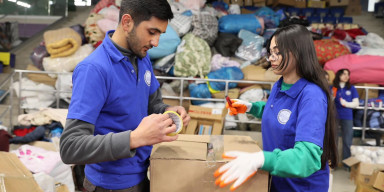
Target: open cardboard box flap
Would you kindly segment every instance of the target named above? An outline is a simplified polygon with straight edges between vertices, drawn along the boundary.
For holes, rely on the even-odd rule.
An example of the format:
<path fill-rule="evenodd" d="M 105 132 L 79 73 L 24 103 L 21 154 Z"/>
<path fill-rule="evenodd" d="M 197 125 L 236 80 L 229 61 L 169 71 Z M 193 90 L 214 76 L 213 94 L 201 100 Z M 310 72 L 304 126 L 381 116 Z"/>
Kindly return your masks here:
<path fill-rule="evenodd" d="M 4 189 L 6 191 L 26 191 L 43 192 L 39 186 L 35 180 L 32 174 L 24 165 L 18 158 L 15 154 L 7 152 L 0 152 L 0 180 L 4 179 L 4 182 L 0 182 L 0 189 Z"/>
<path fill-rule="evenodd" d="M 222 152 L 235 150 L 249 152 L 255 152 L 261 150 L 258 146 L 256 141 L 252 140 L 252 138 L 244 136 L 224 135 L 194 135 L 180 134 L 178 139 L 173 142 L 166 142 L 160 144 L 152 155 L 150 159 L 180 159 L 199 160 L 206 161 L 209 148 L 209 143 L 213 144 L 213 149 L 216 153 L 214 158 L 208 160 L 221 160 L 221 156 Z"/>
<path fill-rule="evenodd" d="M 343 159 L 343 163 L 344 163 L 350 167 L 351 167 L 360 163 L 359 172 L 360 174 L 365 175 L 372 175 L 375 170 L 384 170 L 384 164 L 380 164 L 362 163 L 361 161 L 354 157 L 351 157 L 344 160 Z"/>

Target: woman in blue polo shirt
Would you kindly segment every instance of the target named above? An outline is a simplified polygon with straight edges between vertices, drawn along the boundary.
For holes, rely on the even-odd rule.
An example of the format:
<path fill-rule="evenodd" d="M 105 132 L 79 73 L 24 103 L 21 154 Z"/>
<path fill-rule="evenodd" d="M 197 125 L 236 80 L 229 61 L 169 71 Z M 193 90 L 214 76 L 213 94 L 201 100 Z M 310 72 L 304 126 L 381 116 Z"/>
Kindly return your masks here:
<path fill-rule="evenodd" d="M 262 127 L 263 151 L 252 153 L 233 151 L 225 152 L 222 157 L 235 159 L 221 167 L 215 172 L 216 183 L 222 187 L 234 182 L 230 190 L 234 190 L 251 177 L 259 169 L 269 171 L 272 176 L 271 185 L 271 191 L 306 191 L 327 192 L 329 185 L 329 167 L 337 166 L 337 154 L 334 131 L 336 126 L 334 105 L 328 83 L 325 78 L 323 70 L 318 62 L 311 34 L 303 25 L 290 25 L 279 29 L 275 32 L 267 46 L 268 52 L 268 59 L 275 74 L 283 76 L 274 84 L 267 102 L 260 102 L 250 103 L 239 100 L 232 100 L 232 107 L 227 106 L 231 115 L 247 112 L 257 117 L 262 117 Z"/>
<path fill-rule="evenodd" d="M 356 108 L 359 104 L 359 100 L 357 91 L 355 87 L 349 83 L 350 77 L 350 71 L 347 69 L 341 69 L 336 72 L 335 77 L 332 88 L 335 104 L 337 110 L 337 114 L 339 126 L 341 133 L 343 146 L 342 158 L 345 159 L 351 157 L 350 146 L 352 145 L 353 133 L 353 112 L 352 108 Z"/>

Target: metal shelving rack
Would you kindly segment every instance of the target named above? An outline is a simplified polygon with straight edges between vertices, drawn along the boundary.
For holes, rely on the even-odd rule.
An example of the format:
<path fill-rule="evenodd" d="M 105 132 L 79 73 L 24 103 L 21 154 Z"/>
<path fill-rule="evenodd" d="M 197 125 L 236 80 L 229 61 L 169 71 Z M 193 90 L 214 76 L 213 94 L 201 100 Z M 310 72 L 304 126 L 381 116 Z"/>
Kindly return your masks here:
<path fill-rule="evenodd" d="M 194 97 L 184 96 L 183 89 L 184 85 L 189 81 L 217 82 L 221 82 L 225 83 L 225 87 L 224 94 L 227 95 L 229 88 L 229 83 L 253 84 L 273 86 L 274 82 L 257 81 L 235 80 L 209 79 L 205 79 L 184 77 L 175 77 L 155 76 L 159 80 L 165 80 L 180 81 L 180 86 L 179 88 L 180 92 L 178 96 L 171 96 L 163 95 L 163 98 L 170 99 L 179 100 L 179 105 L 183 105 L 182 104 L 184 100 L 197 100 L 204 101 L 221 102 L 225 102 L 225 99 L 217 98 L 198 98 Z M 384 107 L 379 109 L 372 107 L 368 107 L 368 94 L 370 90 L 384 90 L 384 87 L 374 87 L 360 86 L 356 86 L 357 89 L 365 89 L 365 105 L 362 107 L 357 107 L 356 109 L 364 109 L 363 123 L 363 127 L 354 127 L 353 130 L 362 130 L 362 140 L 364 141 L 366 136 L 365 133 L 366 130 L 384 130 L 384 129 L 367 127 L 366 123 L 367 117 L 367 111 L 371 109 L 384 111 Z M 16 70 L 15 70 L 14 74 L 12 74 L 10 79 L 12 84 L 14 80 L 13 76 L 17 75 L 20 80 L 24 75 L 32 73 L 35 74 L 53 74 L 57 75 L 66 74 L 72 74 L 70 73 L 48 72 L 42 71 Z M 58 83 L 59 87 L 55 90 L 49 92 L 54 92 L 56 96 L 56 107 L 59 108 L 60 94 L 63 93 L 72 93 L 67 91 L 61 91 L 60 84 L 60 78 L 57 78 Z M 257 120 L 248 121 L 234 120 L 228 120 L 226 121 L 241 123 L 250 123 L 261 124 L 261 122 Z M 18 88 L 20 95 L 24 91 L 42 91 L 37 89 L 25 89 L 22 87 L 22 83 L 20 83 Z M 19 98 L 18 114 L 21 114 L 22 107 L 21 106 L 21 98 Z M 10 94 L 12 95 L 12 92 L 9 87 Z M 9 110 L 12 111 L 12 104 Z"/>
<path fill-rule="evenodd" d="M 366 136 L 365 131 L 368 130 L 383 131 L 384 134 L 384 129 L 382 128 L 373 128 L 367 127 L 366 121 L 367 119 L 367 111 L 369 110 L 373 110 L 384 111 L 384 107 L 380 108 L 374 107 L 370 107 L 368 106 L 369 102 L 368 104 L 369 97 L 368 99 L 369 91 L 372 90 L 384 90 L 384 87 L 377 87 L 359 86 L 355 86 L 356 89 L 364 89 L 365 93 L 365 99 L 364 106 L 362 107 L 357 107 L 354 109 L 362 109 L 364 110 L 363 121 L 363 126 L 361 127 L 353 127 L 354 130 L 362 130 L 362 140 L 363 142 L 366 138 Z"/>

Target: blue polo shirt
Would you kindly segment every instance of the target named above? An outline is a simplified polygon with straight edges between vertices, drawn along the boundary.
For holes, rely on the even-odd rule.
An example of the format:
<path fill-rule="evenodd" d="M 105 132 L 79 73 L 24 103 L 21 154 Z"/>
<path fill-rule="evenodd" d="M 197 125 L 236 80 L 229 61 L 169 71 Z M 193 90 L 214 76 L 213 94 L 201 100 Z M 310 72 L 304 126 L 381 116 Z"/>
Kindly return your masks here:
<path fill-rule="evenodd" d="M 288 90 L 282 92 L 281 87 L 283 78 L 280 78 L 273 87 L 269 98 L 265 106 L 262 118 L 262 125 L 263 147 L 264 151 L 272 151 L 277 148 L 283 150 L 294 148 L 295 142 L 301 141 L 314 143 L 322 148 L 325 131 L 325 126 L 327 114 L 327 98 L 326 94 L 320 87 L 315 84 L 310 82 L 303 78 L 298 81 Z M 284 178 L 276 176 L 272 176 L 272 182 L 271 191 L 327 191 L 329 186 L 329 167 L 327 165 L 324 170 L 320 170 L 308 177 L 304 178 Z"/>
<path fill-rule="evenodd" d="M 138 76 L 128 58 L 122 55 L 120 51 L 114 46 L 107 34 L 115 31 L 109 31 L 106 35 L 102 43 L 96 50 L 80 63 L 76 67 L 73 74 L 73 93 L 67 119 L 78 119 L 95 125 L 94 135 L 105 135 L 109 133 L 117 133 L 129 130 L 134 130 L 140 123 L 142 119 L 148 115 L 148 104 L 149 96 L 159 88 L 159 84 L 155 77 L 148 54 L 144 59 L 137 58 Z M 87 179 L 97 186 L 109 189 L 122 189 L 131 187 L 140 183 L 146 176 L 149 163 L 149 158 L 152 146 L 145 146 L 136 149 L 135 157 L 86 165 L 85 172 Z"/>
<path fill-rule="evenodd" d="M 335 100 L 335 104 L 337 111 L 338 115 L 338 119 L 347 120 L 353 120 L 353 109 L 345 107 L 342 106 L 340 102 L 340 98 L 342 98 L 348 102 L 352 102 L 353 99 L 359 97 L 356 88 L 353 86 L 351 86 L 349 90 L 346 86 L 344 88 L 338 89 L 336 95 Z"/>

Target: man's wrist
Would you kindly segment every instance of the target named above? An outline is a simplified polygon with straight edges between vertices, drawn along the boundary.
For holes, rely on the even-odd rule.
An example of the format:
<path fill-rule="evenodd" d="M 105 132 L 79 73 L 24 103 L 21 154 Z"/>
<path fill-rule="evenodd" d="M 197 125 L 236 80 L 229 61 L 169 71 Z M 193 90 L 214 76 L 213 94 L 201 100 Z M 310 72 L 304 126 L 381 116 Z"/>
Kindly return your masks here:
<path fill-rule="evenodd" d="M 138 137 L 136 132 L 135 131 L 131 131 L 130 138 L 130 146 L 131 150 L 143 146 L 141 143 L 141 141 Z"/>

